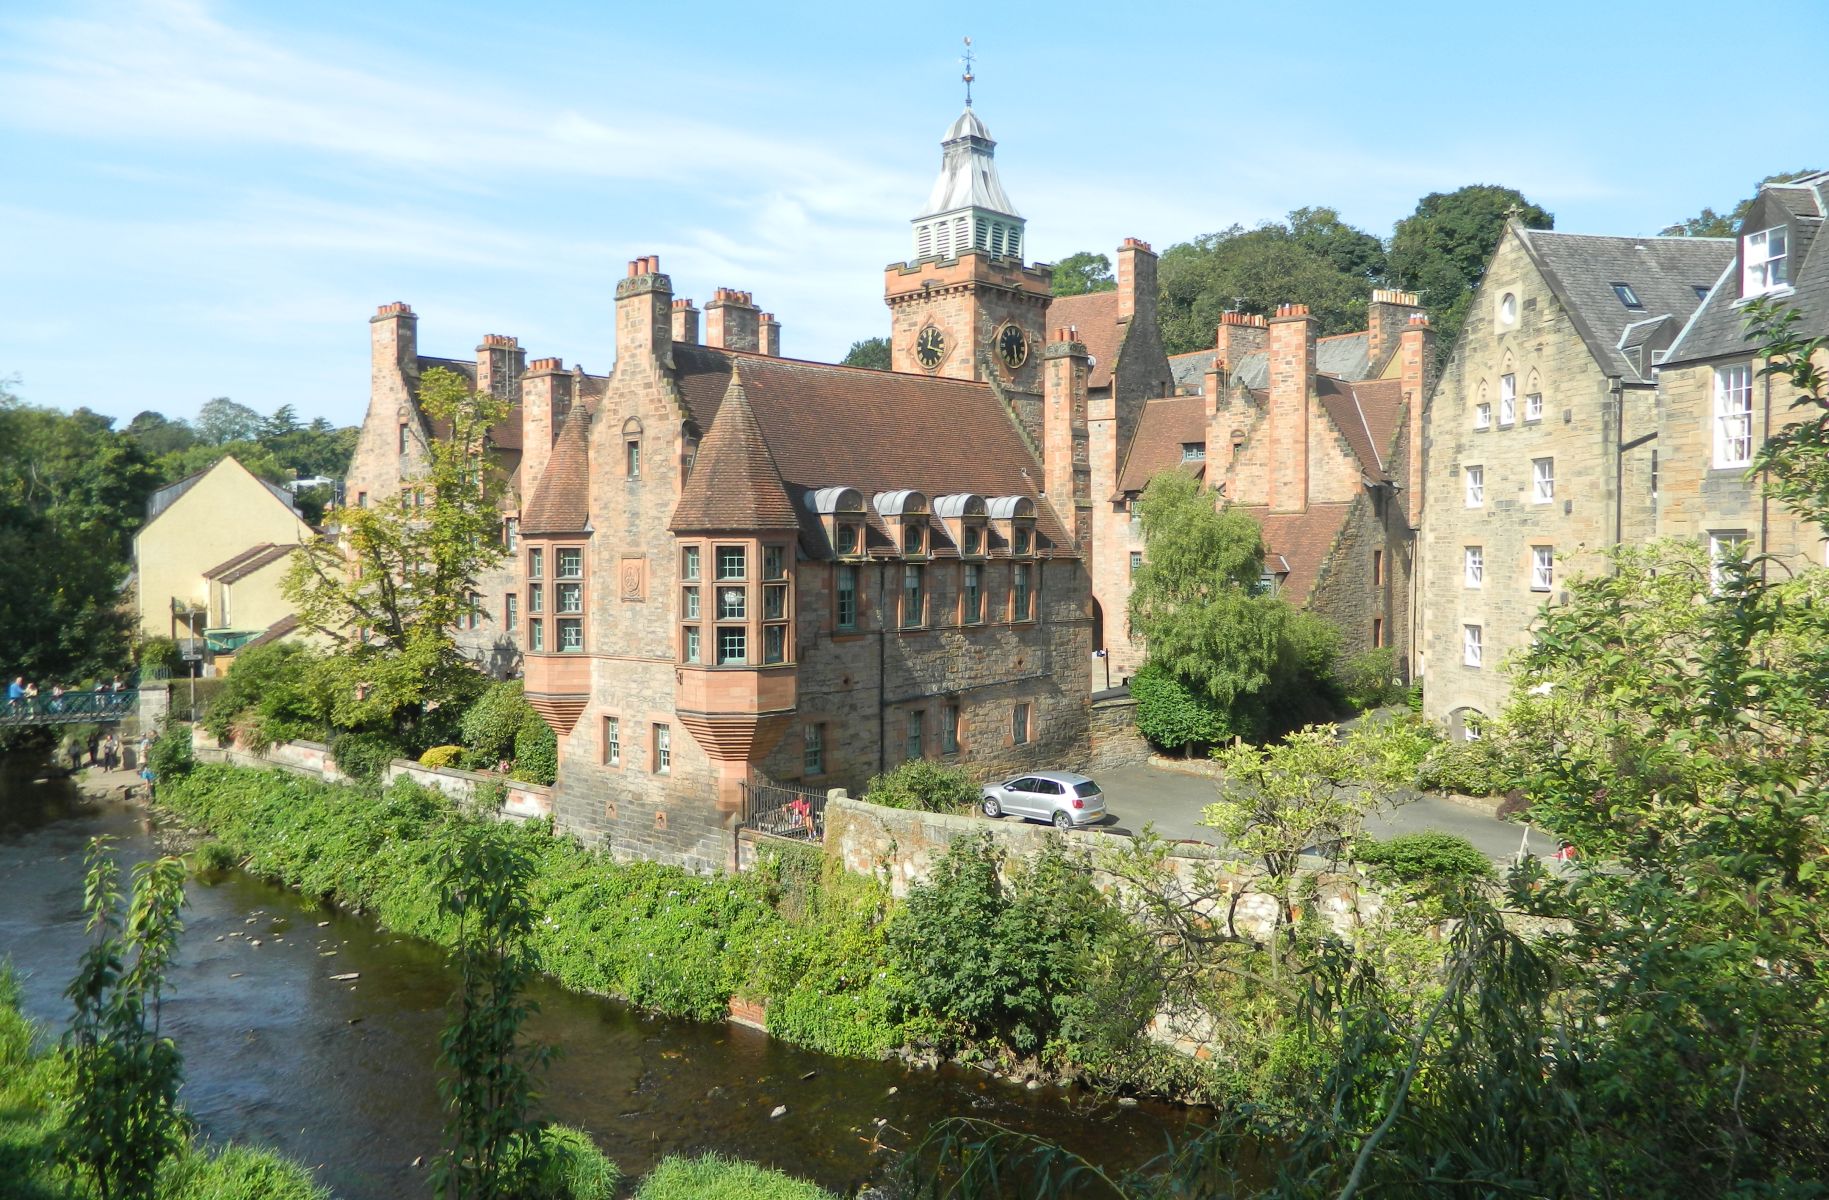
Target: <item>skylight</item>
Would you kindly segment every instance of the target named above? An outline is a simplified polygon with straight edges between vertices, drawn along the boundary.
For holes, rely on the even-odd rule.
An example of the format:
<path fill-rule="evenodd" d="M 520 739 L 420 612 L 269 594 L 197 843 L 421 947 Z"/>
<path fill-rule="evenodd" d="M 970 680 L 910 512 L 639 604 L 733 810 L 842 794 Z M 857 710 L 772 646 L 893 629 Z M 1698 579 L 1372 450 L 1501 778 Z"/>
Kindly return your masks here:
<path fill-rule="evenodd" d="M 1710 288 L 1704 285 L 1692 285 L 1694 291 L 1698 300 L 1706 300 L 1709 292 Z"/>
<path fill-rule="evenodd" d="M 1623 305 L 1630 309 L 1640 309 L 1644 307 L 1633 288 L 1629 284 L 1621 282 L 1613 282 L 1611 286 Z"/>

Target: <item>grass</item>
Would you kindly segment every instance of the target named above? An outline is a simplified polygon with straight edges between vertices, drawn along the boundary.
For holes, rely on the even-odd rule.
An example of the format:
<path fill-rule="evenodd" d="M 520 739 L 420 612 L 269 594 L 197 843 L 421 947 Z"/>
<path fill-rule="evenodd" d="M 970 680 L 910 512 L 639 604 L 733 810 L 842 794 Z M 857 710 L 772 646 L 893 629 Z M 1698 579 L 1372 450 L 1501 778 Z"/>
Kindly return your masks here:
<path fill-rule="evenodd" d="M 833 1194 L 807 1181 L 795 1178 L 778 1171 L 713 1153 L 696 1158 L 667 1157 L 643 1181 L 634 1195 L 634 1200 L 838 1200 Z"/>

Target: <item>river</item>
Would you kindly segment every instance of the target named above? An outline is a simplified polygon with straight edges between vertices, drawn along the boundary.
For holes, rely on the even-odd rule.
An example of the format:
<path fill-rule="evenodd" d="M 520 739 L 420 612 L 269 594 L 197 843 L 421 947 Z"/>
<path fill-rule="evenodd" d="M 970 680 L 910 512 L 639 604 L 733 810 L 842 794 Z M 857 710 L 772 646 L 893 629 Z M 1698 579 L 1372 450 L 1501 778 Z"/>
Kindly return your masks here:
<path fill-rule="evenodd" d="M 267 1144 L 307 1164 L 344 1200 L 430 1195 L 421 1166 L 440 1145 L 434 1053 L 454 979 L 440 951 L 236 872 L 187 885 L 186 927 L 163 1016 L 185 1057 L 184 1103 L 209 1138 Z M 913 1070 L 899 1064 L 835 1059 L 792 1047 L 747 1028 L 651 1018 L 619 1003 L 541 984 L 533 992 L 541 1007 L 528 1032 L 561 1050 L 544 1078 L 543 1111 L 550 1118 L 587 1129 L 627 1176 L 643 1173 L 665 1155 L 717 1150 L 805 1176 L 846 1196 L 880 1174 L 897 1149 L 947 1115 L 974 1115 L 1045 1135 L 1108 1167 L 1134 1164 L 1158 1154 L 1188 1116 L 1166 1104 L 1126 1107 L 1050 1088 L 1032 1090 L 961 1069 Z M 124 867 L 157 854 L 145 812 L 126 801 L 84 801 L 68 782 L 31 783 L 0 775 L 0 953 L 20 972 L 27 1013 L 57 1027 L 69 1011 L 61 995 L 84 945 L 81 886 L 84 846 L 97 833 L 112 836 Z"/>

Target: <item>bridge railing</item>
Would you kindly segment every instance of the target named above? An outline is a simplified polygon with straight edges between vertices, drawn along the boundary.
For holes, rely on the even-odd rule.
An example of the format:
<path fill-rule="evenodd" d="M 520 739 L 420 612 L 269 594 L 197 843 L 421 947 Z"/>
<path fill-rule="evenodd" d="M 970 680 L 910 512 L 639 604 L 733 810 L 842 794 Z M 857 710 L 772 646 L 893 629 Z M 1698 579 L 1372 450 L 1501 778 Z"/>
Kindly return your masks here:
<path fill-rule="evenodd" d="M 117 722 L 134 711 L 138 700 L 138 691 L 124 690 L 120 691 L 91 691 L 73 692 L 57 697 L 41 695 L 35 698 L 0 699 L 0 726 L 20 727 L 53 724 L 108 723 Z"/>

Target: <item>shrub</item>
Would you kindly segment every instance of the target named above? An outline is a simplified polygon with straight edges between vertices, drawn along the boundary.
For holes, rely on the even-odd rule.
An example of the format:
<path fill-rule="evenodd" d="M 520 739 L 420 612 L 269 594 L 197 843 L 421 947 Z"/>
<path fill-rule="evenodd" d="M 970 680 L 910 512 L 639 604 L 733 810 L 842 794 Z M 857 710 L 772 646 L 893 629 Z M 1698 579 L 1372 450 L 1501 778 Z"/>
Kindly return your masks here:
<path fill-rule="evenodd" d="M 315 1183 L 309 1169 L 268 1150 L 231 1144 L 214 1153 L 198 1150 L 169 1163 L 161 1177 L 158 1190 L 159 1200 L 330 1200 L 331 1192 Z"/>
<path fill-rule="evenodd" d="M 711 1153 L 695 1159 L 668 1156 L 648 1175 L 635 1193 L 634 1200 L 837 1200 L 832 1194 L 810 1182 L 794 1178 L 778 1171 Z"/>
<path fill-rule="evenodd" d="M 1379 647 L 1356 654 L 1339 667 L 1337 681 L 1346 700 L 1355 710 L 1362 712 L 1398 702 L 1405 692 L 1397 683 L 1397 666 L 1394 648 Z"/>
<path fill-rule="evenodd" d="M 1482 738 L 1475 740 L 1447 740 L 1438 745 L 1421 764 L 1417 785 L 1427 790 L 1443 791 L 1476 796 L 1501 795 L 1513 785 L 1513 778 L 1497 739 Z"/>
<path fill-rule="evenodd" d="M 161 784 L 179 778 L 191 771 L 195 765 L 188 728 L 173 722 L 167 725 L 152 744 L 148 757 L 157 781 Z"/>
<path fill-rule="evenodd" d="M 556 736 L 553 729 L 530 708 L 514 740 L 514 768 L 511 778 L 546 785 L 555 783 L 558 766 Z"/>
<path fill-rule="evenodd" d="M 1335 676 L 1342 636 L 1337 626 L 1318 614 L 1291 608 L 1280 633 L 1277 660 L 1266 686 L 1253 703 L 1247 697 L 1233 720 L 1247 736 L 1277 736 L 1337 717 L 1345 701 Z"/>
<path fill-rule="evenodd" d="M 461 723 L 462 744 L 470 751 L 471 761 L 487 769 L 504 760 L 514 758 L 517 740 L 529 717 L 537 716 L 525 699 L 522 681 L 507 681 L 490 685 L 464 713 Z"/>
<path fill-rule="evenodd" d="M 203 715 L 202 725 L 220 739 L 233 735 L 256 751 L 276 742 L 320 734 L 325 727 L 322 713 L 309 688 L 311 652 L 299 643 L 281 641 L 240 652 Z"/>
<path fill-rule="evenodd" d="M 874 776 L 867 785 L 864 799 L 868 802 L 894 808 L 933 812 L 968 812 L 976 805 L 979 795 L 977 786 L 962 768 L 926 759 L 909 759 L 885 774 Z"/>
<path fill-rule="evenodd" d="M 233 868 L 236 864 L 237 858 L 233 850 L 220 841 L 212 839 L 201 843 L 194 852 L 195 869 L 201 872 L 219 872 Z"/>
<path fill-rule="evenodd" d="M 1231 737 L 1234 733 L 1229 714 L 1224 710 L 1199 697 L 1165 668 L 1148 662 L 1130 680 L 1130 693 L 1137 703 L 1136 724 L 1140 733 L 1157 747 L 1173 750 L 1217 743 Z"/>
<path fill-rule="evenodd" d="M 339 770 L 357 780 L 377 784 L 384 778 L 387 767 L 396 758 L 408 757 L 402 747 L 386 734 L 370 731 L 340 733 L 332 742 L 330 748 L 332 757 Z"/>
<path fill-rule="evenodd" d="M 431 747 L 421 754 L 418 760 L 420 765 L 432 768 L 451 767 L 464 753 L 464 747 L 450 744 Z"/>
<path fill-rule="evenodd" d="M 1495 874 L 1492 863 L 1464 837 L 1434 831 L 1401 835 L 1382 841 L 1370 840 L 1359 843 L 1354 850 L 1354 860 L 1370 868 L 1374 878 L 1404 884 L 1492 880 Z"/>

